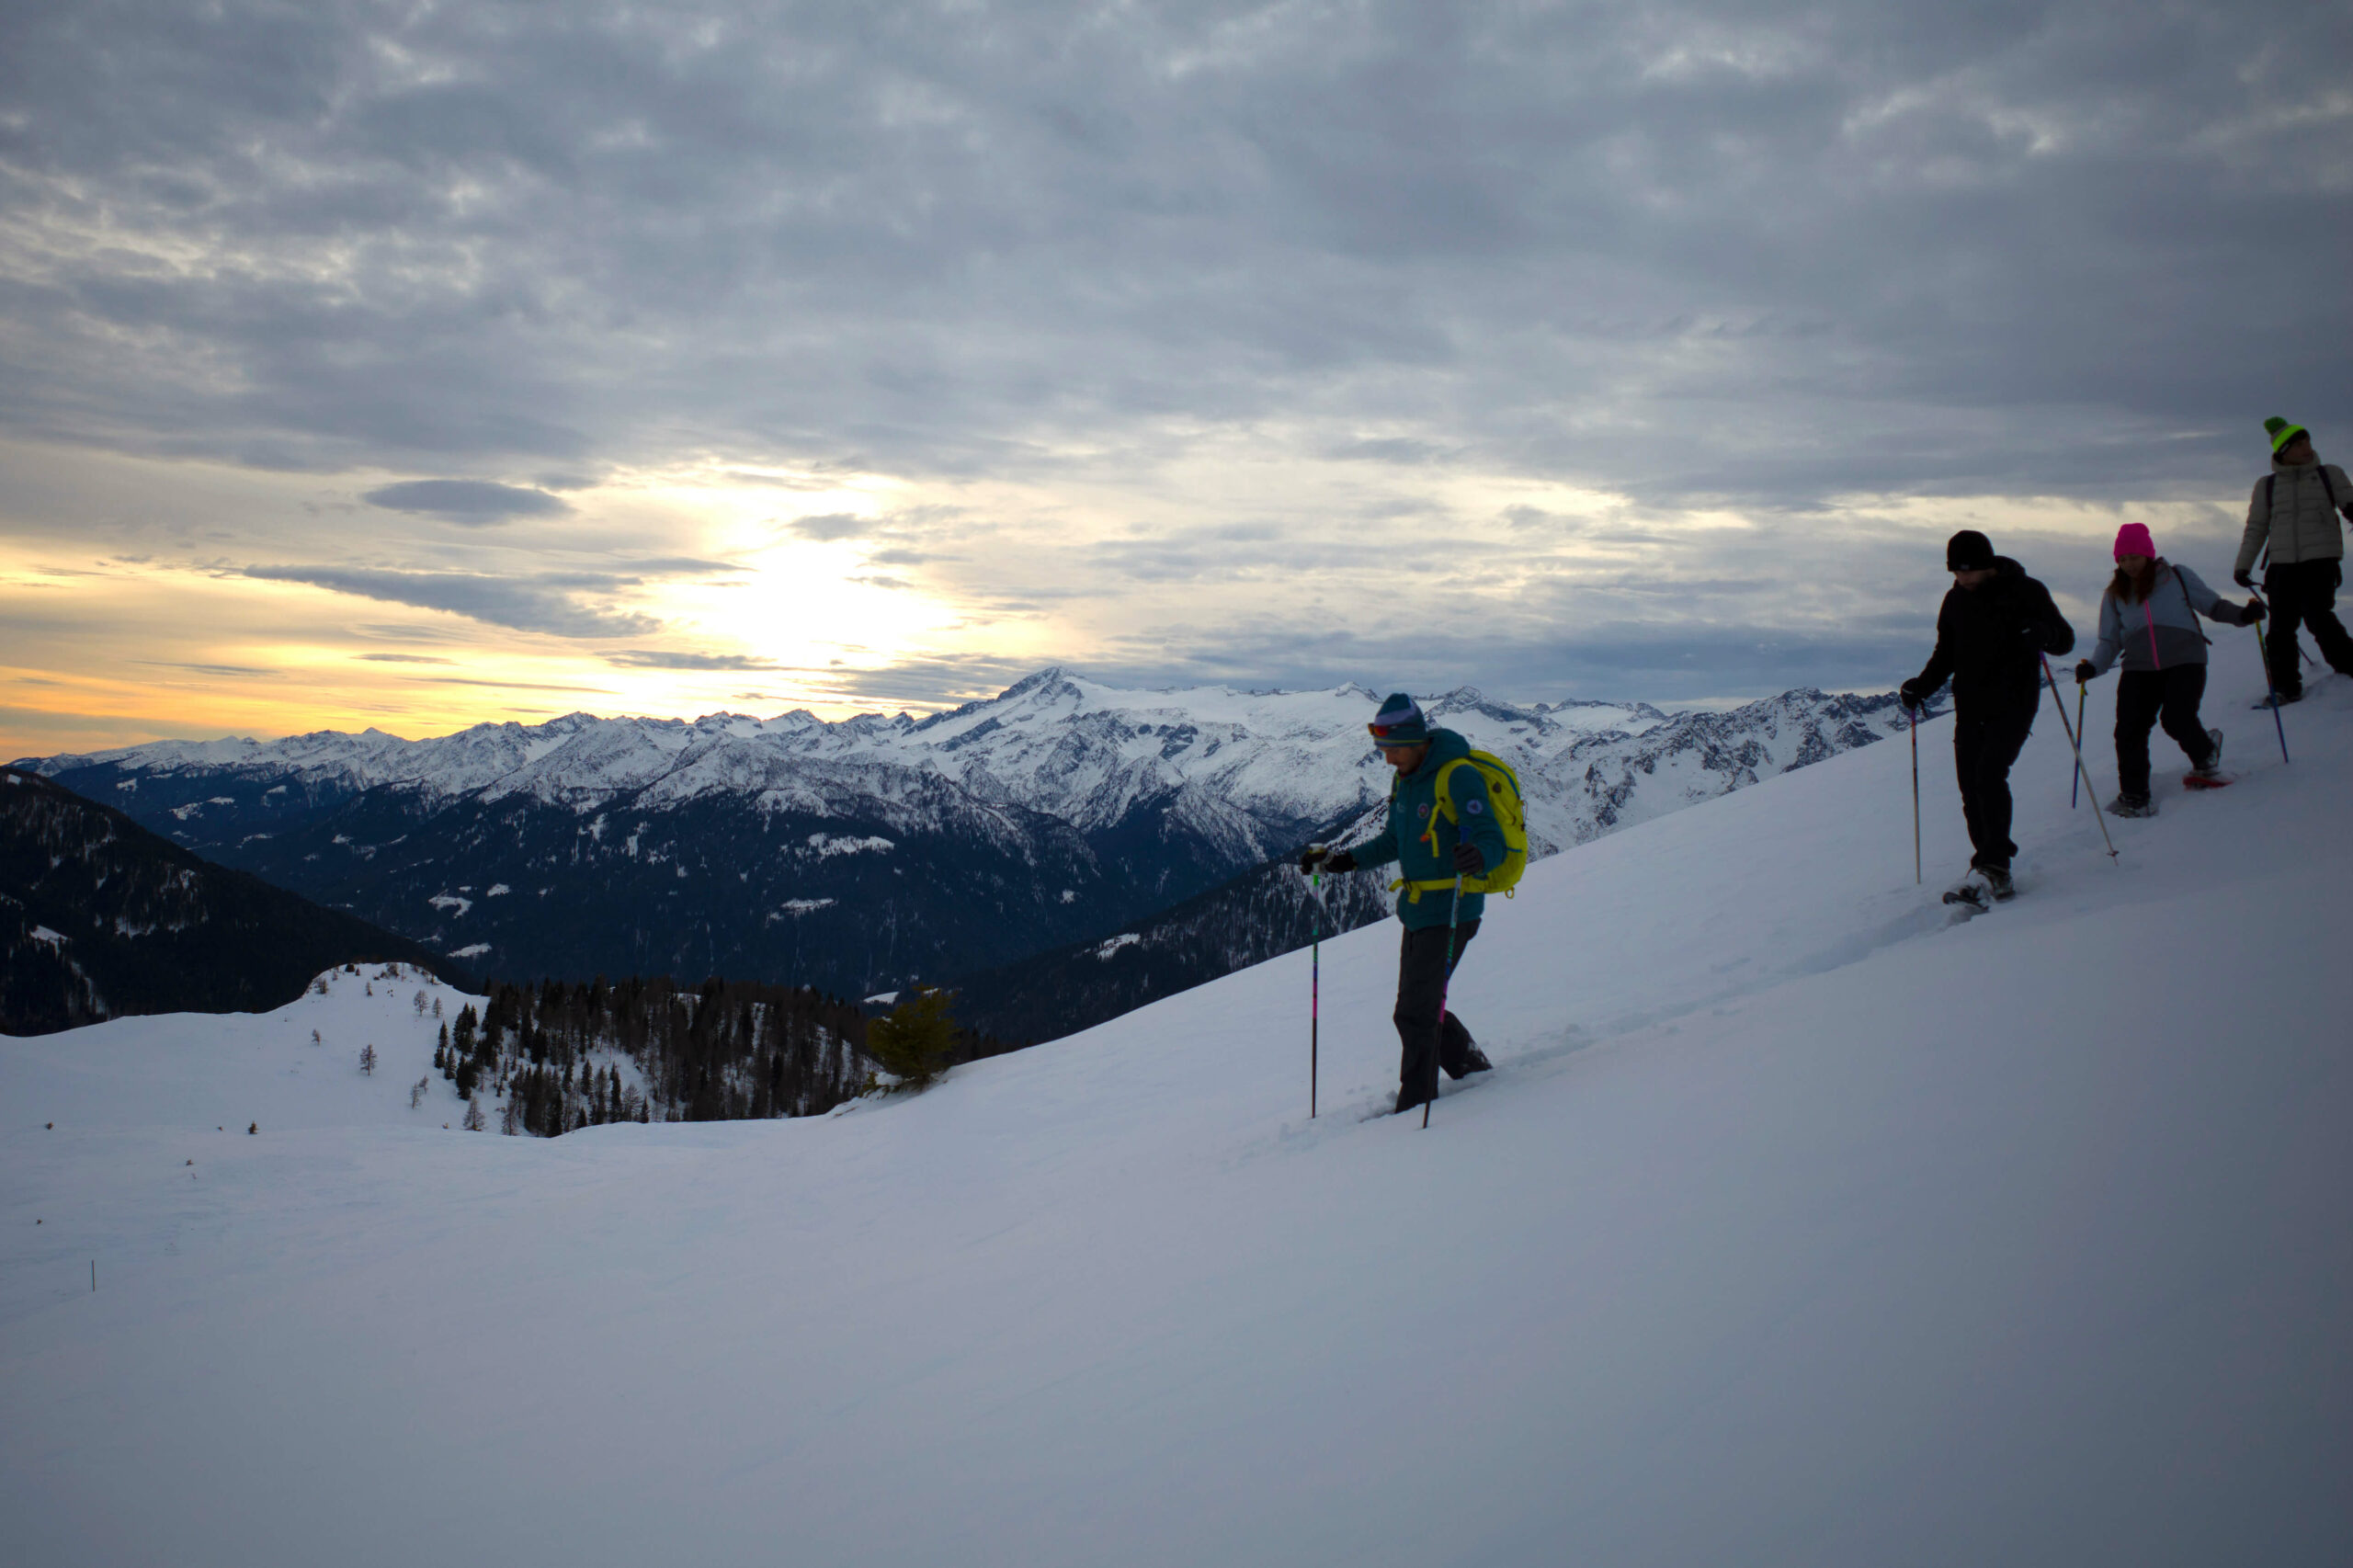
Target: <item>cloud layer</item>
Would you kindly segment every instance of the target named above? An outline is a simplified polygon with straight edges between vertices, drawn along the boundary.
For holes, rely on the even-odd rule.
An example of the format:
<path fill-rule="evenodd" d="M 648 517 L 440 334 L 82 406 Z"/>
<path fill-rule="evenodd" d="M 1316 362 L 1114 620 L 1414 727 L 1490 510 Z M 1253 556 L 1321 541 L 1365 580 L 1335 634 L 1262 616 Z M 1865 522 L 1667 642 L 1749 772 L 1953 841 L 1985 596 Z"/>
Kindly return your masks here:
<path fill-rule="evenodd" d="M 1326 681 L 1395 652 L 1394 623 L 1364 612 L 1392 580 L 1445 595 L 1420 644 L 1465 676 L 1529 693 L 1589 680 L 1658 698 L 1875 678 L 1933 598 L 1939 500 L 2063 496 L 2097 508 L 2169 505 L 2206 538 L 2260 464 L 2263 415 L 2353 429 L 2343 240 L 2353 228 L 2353 12 L 2315 5 L 1620 3 L 537 5 L 28 0 L 0 16 L 0 438 L 369 481 L 346 490 L 380 511 L 363 562 L 327 528 L 307 553 L 246 532 L 179 559 L 265 561 L 245 574 L 592 643 L 626 667 L 719 671 L 776 668 L 756 648 L 696 645 L 621 573 L 449 560 L 443 523 L 532 548 L 531 525 L 600 526 L 614 477 L 735 466 L 771 489 L 778 541 L 855 552 L 844 581 L 935 601 L 961 631 L 866 666 L 961 671 L 949 697 L 1043 641 L 1092 667 Z M 898 487 L 889 503 L 850 509 L 827 486 L 862 474 Z M 725 555 L 684 524 L 632 549 Z M 1859 507 L 1887 517 L 1884 549 L 1849 533 Z"/>

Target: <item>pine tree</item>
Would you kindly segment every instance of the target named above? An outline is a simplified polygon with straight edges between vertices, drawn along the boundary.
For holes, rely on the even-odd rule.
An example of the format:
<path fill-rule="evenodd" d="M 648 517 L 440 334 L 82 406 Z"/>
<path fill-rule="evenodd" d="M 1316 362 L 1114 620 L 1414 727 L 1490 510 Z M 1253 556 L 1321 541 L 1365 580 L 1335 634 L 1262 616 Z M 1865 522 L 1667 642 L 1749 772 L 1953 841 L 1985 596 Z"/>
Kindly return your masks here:
<path fill-rule="evenodd" d="M 363 1074 L 371 1075 L 377 1064 L 377 1054 L 372 1043 L 365 1045 L 359 1058 L 359 1068 Z"/>
<path fill-rule="evenodd" d="M 899 1005 L 889 1016 L 872 1021 L 868 1028 L 868 1052 L 882 1070 L 899 1080 L 892 1089 L 916 1091 L 927 1086 L 951 1063 L 956 1043 L 956 1027 L 949 1010 L 952 993 L 929 987 Z M 866 1084 L 870 1090 L 882 1086 L 871 1073 Z"/>

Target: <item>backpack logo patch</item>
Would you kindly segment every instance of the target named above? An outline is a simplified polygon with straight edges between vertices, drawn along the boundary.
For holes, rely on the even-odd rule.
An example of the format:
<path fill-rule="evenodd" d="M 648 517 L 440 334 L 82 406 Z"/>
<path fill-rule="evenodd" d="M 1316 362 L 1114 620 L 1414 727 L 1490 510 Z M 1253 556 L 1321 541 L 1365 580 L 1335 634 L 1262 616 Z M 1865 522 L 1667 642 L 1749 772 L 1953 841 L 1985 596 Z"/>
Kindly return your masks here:
<path fill-rule="evenodd" d="M 1464 811 L 1470 814 L 1480 814 L 1483 809 L 1482 802 L 1475 798 L 1468 801 L 1464 803 Z"/>

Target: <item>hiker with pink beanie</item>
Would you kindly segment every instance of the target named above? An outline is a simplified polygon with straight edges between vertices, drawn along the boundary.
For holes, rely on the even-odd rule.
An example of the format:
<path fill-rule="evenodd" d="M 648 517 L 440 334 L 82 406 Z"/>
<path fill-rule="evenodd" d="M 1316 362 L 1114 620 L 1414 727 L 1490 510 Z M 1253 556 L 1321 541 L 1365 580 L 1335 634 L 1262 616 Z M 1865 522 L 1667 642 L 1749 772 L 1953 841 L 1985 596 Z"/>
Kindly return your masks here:
<path fill-rule="evenodd" d="M 2115 734 L 2120 790 L 2109 811 L 2120 817 L 2144 817 L 2157 814 L 2150 789 L 2149 733 L 2159 722 L 2193 764 L 2195 781 L 2219 784 L 2222 732 L 2203 729 L 2198 713 L 2206 681 L 2208 641 L 2197 623 L 2200 613 L 2226 625 L 2252 624 L 2265 614 L 2260 602 L 2252 599 L 2243 608 L 2222 600 L 2194 572 L 2159 558 L 2148 528 L 2130 522 L 2120 529 L 2112 550 L 2118 568 L 2103 597 L 2097 644 L 2075 670 L 2079 682 L 2088 682 L 2121 660 L 2123 668 L 2117 698 Z"/>

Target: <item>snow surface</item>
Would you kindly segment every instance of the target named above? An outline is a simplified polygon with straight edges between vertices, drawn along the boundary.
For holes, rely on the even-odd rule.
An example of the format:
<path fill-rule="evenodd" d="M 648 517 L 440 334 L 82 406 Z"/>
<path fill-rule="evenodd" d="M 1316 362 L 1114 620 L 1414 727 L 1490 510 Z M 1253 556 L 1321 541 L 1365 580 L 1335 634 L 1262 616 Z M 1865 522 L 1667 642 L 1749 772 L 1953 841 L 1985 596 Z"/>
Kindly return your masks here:
<path fill-rule="evenodd" d="M 1323 1117 L 1306 1118 L 1307 954 L 1289 956 L 1056 1043 L 958 1070 L 930 1093 L 802 1121 L 591 1129 L 551 1142 L 441 1130 L 454 1102 L 404 1103 L 430 1031 L 399 1032 L 412 986 L 374 1012 L 348 985 L 257 1018 L 131 1018 L 0 1047 L 0 1508 L 13 1563 L 1631 1564 L 2339 1563 L 2351 1560 L 2353 1067 L 2341 981 L 2353 685 L 2329 681 L 2290 714 L 2293 767 L 2239 704 L 2261 687 L 2251 653 L 2223 639 L 2207 720 L 2229 729 L 2234 788 L 2192 799 L 2160 737 L 2161 816 L 2118 824 L 2111 865 L 2087 809 L 2068 810 L 2066 744 L 2048 713 L 2018 766 L 2021 899 L 1958 925 L 1935 897 L 1965 859 L 1944 721 L 1920 735 L 1929 885 L 1913 885 L 1907 748 L 1878 744 L 1597 841 L 1537 866 L 1469 949 L 1454 1000 L 1499 1066 L 1415 1119 L 1361 1119 L 1393 1089 L 1393 929 L 1356 932 L 1322 953 Z M 2093 773 L 2112 792 L 2105 681 L 2095 687 Z M 358 1078 L 359 1034 L 387 1063 Z"/>

